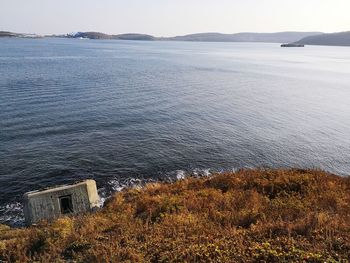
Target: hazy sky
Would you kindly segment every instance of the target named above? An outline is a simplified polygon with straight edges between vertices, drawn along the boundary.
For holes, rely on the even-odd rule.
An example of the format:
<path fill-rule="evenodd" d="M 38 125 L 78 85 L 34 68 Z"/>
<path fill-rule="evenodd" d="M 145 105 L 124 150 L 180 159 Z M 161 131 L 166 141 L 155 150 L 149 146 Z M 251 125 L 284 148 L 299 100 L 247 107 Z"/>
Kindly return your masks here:
<path fill-rule="evenodd" d="M 118 33 L 135 32 L 152 34 L 158 36 L 168 36 L 199 32 L 215 32 L 232 33 L 245 31 L 266 32 L 285 31 L 289 30 L 298 31 L 319 31 L 330 32 L 350 30 L 350 0 L 0 0 L 0 30 L 45 34 L 54 33 L 64 33 L 80 31 L 99 31 L 109 33 Z"/>

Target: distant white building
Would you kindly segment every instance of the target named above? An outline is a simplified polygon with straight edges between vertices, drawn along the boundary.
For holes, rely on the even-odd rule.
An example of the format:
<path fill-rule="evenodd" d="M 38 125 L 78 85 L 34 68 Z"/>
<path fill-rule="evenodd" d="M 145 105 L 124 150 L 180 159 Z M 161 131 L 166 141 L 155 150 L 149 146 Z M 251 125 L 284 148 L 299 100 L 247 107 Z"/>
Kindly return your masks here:
<path fill-rule="evenodd" d="M 36 223 L 41 220 L 51 220 L 64 215 L 72 215 L 86 212 L 98 207 L 100 203 L 100 199 L 98 194 L 95 180 L 87 180 L 85 181 L 71 185 L 66 185 L 53 188 L 45 189 L 41 191 L 33 191 L 24 194 L 24 212 L 26 223 L 29 225 Z"/>

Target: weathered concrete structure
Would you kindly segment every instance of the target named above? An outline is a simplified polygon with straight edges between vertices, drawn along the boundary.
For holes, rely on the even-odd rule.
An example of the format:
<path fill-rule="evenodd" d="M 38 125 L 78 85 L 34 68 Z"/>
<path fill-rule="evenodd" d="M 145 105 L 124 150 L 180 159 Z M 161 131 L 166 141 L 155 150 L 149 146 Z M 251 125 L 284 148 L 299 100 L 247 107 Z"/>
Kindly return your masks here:
<path fill-rule="evenodd" d="M 100 203 L 95 180 L 88 180 L 72 185 L 67 185 L 46 189 L 39 191 L 34 191 L 24 194 L 24 212 L 26 223 L 30 225 L 44 219 L 49 220 L 65 215 L 72 215 L 86 212 L 94 208 L 99 206 Z"/>

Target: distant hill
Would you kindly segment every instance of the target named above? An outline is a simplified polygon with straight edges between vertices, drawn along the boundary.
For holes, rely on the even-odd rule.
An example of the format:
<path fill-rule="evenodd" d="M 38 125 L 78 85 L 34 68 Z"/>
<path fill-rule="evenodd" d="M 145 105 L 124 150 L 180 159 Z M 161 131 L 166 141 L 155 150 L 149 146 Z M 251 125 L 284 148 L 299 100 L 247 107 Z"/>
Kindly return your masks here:
<path fill-rule="evenodd" d="M 172 37 L 168 38 L 163 38 L 163 40 L 184 41 L 192 41 L 215 42 L 259 42 L 282 43 L 288 43 L 295 42 L 305 37 L 309 36 L 318 35 L 322 32 L 279 32 L 277 33 L 239 33 L 233 34 L 211 33 L 203 33 Z"/>
<path fill-rule="evenodd" d="M 350 31 L 337 33 L 326 34 L 321 32 L 294 32 L 263 33 L 248 33 L 250 32 L 242 33 L 229 34 L 215 33 L 200 33 L 181 36 L 169 37 L 155 37 L 151 35 L 145 34 L 132 33 L 112 35 L 99 32 L 80 32 L 62 35 L 52 35 L 47 37 L 74 38 L 95 39 L 118 40 L 128 40 L 151 41 L 157 40 L 160 41 L 190 41 L 213 42 L 255 42 L 278 43 L 287 43 L 307 45 L 317 45 L 340 46 L 350 46 Z M 6 31 L 0 31 L 0 37 L 9 37 L 32 38 L 41 38 L 41 36 L 34 34 L 29 34 L 17 33 Z"/>
<path fill-rule="evenodd" d="M 5 31 L 0 31 L 0 37 L 19 37 L 20 35 L 21 34 Z"/>
<path fill-rule="evenodd" d="M 98 32 L 79 32 L 75 34 L 70 34 L 65 37 L 72 38 L 78 38 L 97 39 L 110 39 L 129 40 L 155 40 L 156 38 L 150 35 L 133 33 L 115 35 L 111 35 Z"/>
<path fill-rule="evenodd" d="M 142 34 L 131 33 L 127 34 L 113 35 L 113 39 L 128 40 L 140 40 L 149 41 L 156 40 L 157 38 L 153 36 L 145 34 Z"/>
<path fill-rule="evenodd" d="M 192 41 L 215 42 L 259 42 L 282 43 L 289 43 L 297 41 L 307 36 L 318 35 L 322 33 L 318 32 L 290 32 L 268 33 L 241 33 L 233 34 L 211 33 L 203 33 L 172 37 L 164 38 L 159 38 L 149 35 L 132 33 L 115 35 L 111 35 L 98 32 L 79 32 L 75 34 L 70 34 L 62 37 L 76 38 L 99 39 L 108 39 L 131 40 L 145 40 L 150 41 L 154 40 L 171 41 Z"/>
<path fill-rule="evenodd" d="M 35 34 L 29 34 L 17 33 L 6 31 L 0 31 L 0 37 L 11 37 L 28 38 L 40 38 L 43 37 Z"/>
<path fill-rule="evenodd" d="M 311 36 L 306 37 L 296 42 L 297 44 L 312 45 L 317 45 L 338 46 L 350 46 L 350 31 L 346 32 L 345 32 L 326 34 L 322 34 Z"/>
<path fill-rule="evenodd" d="M 72 38 L 80 38 L 97 39 L 112 39 L 112 36 L 110 35 L 98 32 L 79 32 L 75 34 L 71 34 L 67 35 L 67 37 Z"/>

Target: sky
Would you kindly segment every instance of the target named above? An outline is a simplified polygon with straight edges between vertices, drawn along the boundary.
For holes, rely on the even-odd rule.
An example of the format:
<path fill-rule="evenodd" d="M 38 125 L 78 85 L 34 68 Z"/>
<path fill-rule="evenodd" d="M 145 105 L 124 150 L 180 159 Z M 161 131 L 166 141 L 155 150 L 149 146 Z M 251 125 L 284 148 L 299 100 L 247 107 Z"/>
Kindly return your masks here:
<path fill-rule="evenodd" d="M 333 32 L 350 31 L 350 0 L 0 0 L 0 30 L 22 33 L 59 34 L 81 31 L 97 31 L 112 34 L 126 33 L 130 32 L 151 34 L 157 36 L 172 36 L 203 32 L 219 32 L 226 33 L 249 32 L 311 31 Z"/>

